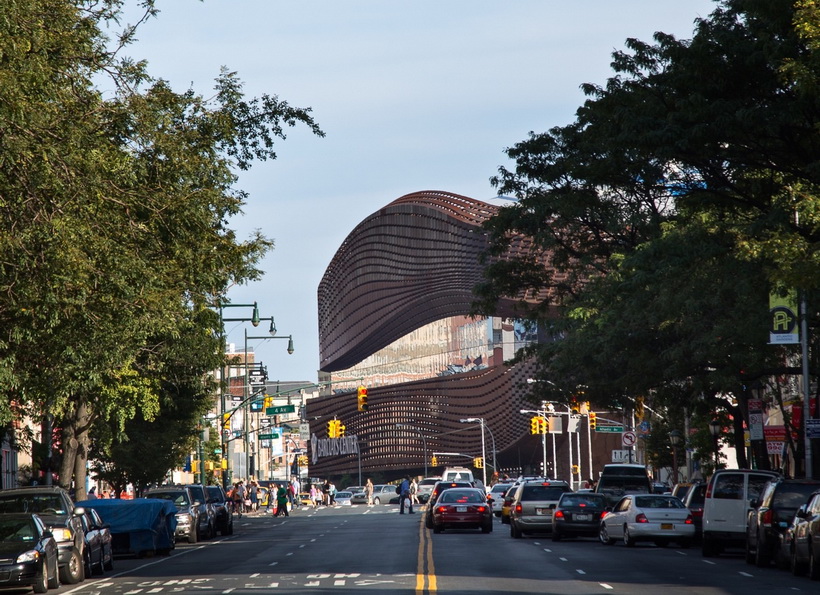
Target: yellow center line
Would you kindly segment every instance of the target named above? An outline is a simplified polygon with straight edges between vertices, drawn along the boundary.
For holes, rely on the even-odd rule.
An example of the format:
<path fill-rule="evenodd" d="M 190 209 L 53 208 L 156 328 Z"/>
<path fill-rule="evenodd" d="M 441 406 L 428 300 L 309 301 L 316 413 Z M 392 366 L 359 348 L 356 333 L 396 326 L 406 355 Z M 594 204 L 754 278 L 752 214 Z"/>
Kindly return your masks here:
<path fill-rule="evenodd" d="M 422 515 L 421 521 L 419 524 L 419 546 L 417 560 L 416 595 L 425 595 L 425 581 L 426 583 L 426 594 L 437 592 L 437 583 L 433 558 L 433 550 L 430 530 L 426 528 Z M 427 507 L 422 512 L 424 513 Z"/>

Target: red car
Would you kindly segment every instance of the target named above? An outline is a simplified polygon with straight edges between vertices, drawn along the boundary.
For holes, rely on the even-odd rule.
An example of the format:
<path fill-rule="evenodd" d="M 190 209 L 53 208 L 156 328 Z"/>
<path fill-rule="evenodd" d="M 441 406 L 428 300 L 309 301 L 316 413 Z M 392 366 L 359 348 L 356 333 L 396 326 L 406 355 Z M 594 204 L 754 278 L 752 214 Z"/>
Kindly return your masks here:
<path fill-rule="evenodd" d="M 492 516 L 492 507 L 487 503 L 484 491 L 476 488 L 452 488 L 442 492 L 433 506 L 432 513 L 432 526 L 434 533 L 440 533 L 446 528 L 480 528 L 483 533 L 490 533 L 493 527 Z"/>

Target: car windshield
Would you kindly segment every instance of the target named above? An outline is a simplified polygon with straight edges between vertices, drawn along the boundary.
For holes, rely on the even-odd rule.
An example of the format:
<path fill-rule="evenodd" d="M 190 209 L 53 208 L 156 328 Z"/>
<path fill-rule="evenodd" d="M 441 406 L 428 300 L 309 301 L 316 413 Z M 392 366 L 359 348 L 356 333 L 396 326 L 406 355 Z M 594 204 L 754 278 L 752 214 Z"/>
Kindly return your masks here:
<path fill-rule="evenodd" d="M 28 494 L 26 495 L 0 495 L 0 514 L 19 512 L 44 514 L 49 515 L 66 515 L 67 511 L 63 510 L 63 505 L 62 501 L 58 496 L 49 494 Z"/>
<path fill-rule="evenodd" d="M 214 499 L 218 501 L 222 501 L 223 499 L 221 489 L 217 486 L 207 486 L 207 490 L 209 498 Z"/>
<path fill-rule="evenodd" d="M 820 487 L 817 483 L 807 484 L 794 484 L 784 485 L 779 488 L 775 494 L 773 503 L 773 507 L 779 510 L 791 510 L 796 511 L 799 506 L 807 502 L 808 498 Z"/>
<path fill-rule="evenodd" d="M 530 485 L 523 488 L 521 498 L 522 501 L 534 501 L 559 500 L 562 494 L 567 491 L 564 487 L 537 485 Z"/>
<path fill-rule="evenodd" d="M 24 519 L 4 518 L 0 517 L 0 541 L 7 542 L 23 542 L 34 541 L 37 533 L 36 527 L 32 519 Z"/>
<path fill-rule="evenodd" d="M 189 505 L 189 502 L 185 492 L 153 492 L 146 495 L 147 498 L 152 498 L 172 501 L 176 506 L 185 506 Z"/>
<path fill-rule="evenodd" d="M 510 484 L 497 484 L 492 487 L 491 492 L 492 493 L 504 493 L 510 488 Z"/>
<path fill-rule="evenodd" d="M 336 492 L 336 499 L 341 499 L 350 498 L 353 494 L 352 492 L 346 491 Z"/>
<path fill-rule="evenodd" d="M 474 490 L 451 489 L 444 491 L 439 499 L 439 503 L 483 503 L 484 501 L 480 493 Z"/>
<path fill-rule="evenodd" d="M 666 498 L 654 496 L 641 496 L 635 498 L 635 503 L 638 508 L 653 508 L 657 509 L 664 508 L 685 508 L 682 502 L 677 497 L 670 497 Z"/>

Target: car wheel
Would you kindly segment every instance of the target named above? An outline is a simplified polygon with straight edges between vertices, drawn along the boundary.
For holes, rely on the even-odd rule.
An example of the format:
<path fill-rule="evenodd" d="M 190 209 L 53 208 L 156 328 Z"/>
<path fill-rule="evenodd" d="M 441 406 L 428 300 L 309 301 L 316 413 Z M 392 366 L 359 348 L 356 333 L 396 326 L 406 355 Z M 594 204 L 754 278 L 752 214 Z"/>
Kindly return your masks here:
<path fill-rule="evenodd" d="M 380 498 L 378 497 L 374 497 L 373 500 L 373 504 L 375 505 L 379 505 L 380 503 Z"/>
<path fill-rule="evenodd" d="M 599 540 L 605 545 L 612 545 L 615 543 L 615 539 L 611 538 L 609 535 L 608 530 L 605 524 L 601 524 L 599 531 Z"/>
<path fill-rule="evenodd" d="M 628 547 L 634 547 L 636 543 L 635 539 L 630 535 L 629 529 L 627 525 L 624 525 L 623 538 L 624 544 Z"/>
<path fill-rule="evenodd" d="M 443 531 L 443 527 L 440 525 L 434 525 L 433 527 L 433 531 L 435 534 L 439 534 Z"/>
<path fill-rule="evenodd" d="M 491 533 L 493 528 L 492 522 L 490 522 L 485 524 L 481 527 L 482 533 Z"/>
<path fill-rule="evenodd" d="M 230 535 L 232 535 L 234 531 L 234 526 L 232 521 L 228 526 L 225 534 Z"/>
<path fill-rule="evenodd" d="M 718 547 L 710 538 L 703 534 L 702 541 L 702 557 L 713 557 L 718 555 Z"/>
<path fill-rule="evenodd" d="M 86 547 L 85 553 L 83 557 L 83 562 L 84 566 L 83 570 L 84 574 L 84 578 L 92 576 L 93 572 L 93 563 L 91 559 L 91 554 Z"/>
<path fill-rule="evenodd" d="M 557 542 L 561 540 L 561 535 L 559 531 L 555 529 L 553 529 L 551 536 L 551 538 L 553 542 Z"/>
<path fill-rule="evenodd" d="M 820 562 L 817 558 L 813 551 L 813 547 L 809 551 L 808 570 L 808 574 L 810 579 L 815 580 L 820 580 Z"/>
<path fill-rule="evenodd" d="M 510 529 L 511 537 L 513 538 L 520 539 L 522 536 L 522 532 L 516 527 L 515 523 L 511 521 L 510 524 Z"/>
<path fill-rule="evenodd" d="M 793 547 L 791 554 L 790 568 L 793 575 L 798 576 L 802 575 L 804 571 L 804 566 L 802 562 L 798 560 L 796 552 Z"/>
<path fill-rule="evenodd" d="M 755 552 L 753 552 L 751 546 L 751 542 L 749 536 L 747 535 L 746 543 L 745 548 L 745 560 L 747 564 L 753 565 L 755 562 Z"/>
<path fill-rule="evenodd" d="M 48 579 L 48 589 L 56 589 L 60 587 L 58 563 L 55 557 L 53 565 L 53 571 Z"/>
<path fill-rule="evenodd" d="M 755 566 L 762 568 L 768 567 L 770 565 L 770 561 L 769 557 L 765 554 L 764 549 L 762 545 L 762 541 L 758 537 L 757 546 L 755 552 L 753 561 Z"/>
<path fill-rule="evenodd" d="M 195 525 L 194 524 L 189 532 L 188 537 L 188 543 L 192 544 L 196 544 L 198 540 L 197 529 Z"/>
<path fill-rule="evenodd" d="M 84 576 L 83 567 L 83 561 L 82 556 L 78 550 L 74 548 L 71 553 L 71 557 L 66 565 L 60 568 L 59 575 L 60 581 L 65 584 L 76 584 L 83 580 Z"/>
<path fill-rule="evenodd" d="M 92 564 L 92 575 L 104 575 L 104 552 L 101 547 L 99 557 L 97 564 Z"/>
<path fill-rule="evenodd" d="M 42 594 L 48 592 L 48 580 L 47 576 L 48 572 L 48 567 L 47 560 L 44 560 L 39 574 L 36 578 L 34 583 L 32 586 L 34 593 Z"/>
<path fill-rule="evenodd" d="M 108 552 L 108 560 L 104 562 L 104 570 L 108 570 L 109 571 L 113 569 L 113 553 L 110 549 Z"/>

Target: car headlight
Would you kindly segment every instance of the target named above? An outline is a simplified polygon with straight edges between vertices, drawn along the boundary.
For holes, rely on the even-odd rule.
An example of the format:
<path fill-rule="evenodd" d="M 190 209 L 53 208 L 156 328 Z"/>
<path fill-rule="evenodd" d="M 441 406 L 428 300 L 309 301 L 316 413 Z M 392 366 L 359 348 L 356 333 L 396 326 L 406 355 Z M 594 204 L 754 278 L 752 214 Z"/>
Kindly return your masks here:
<path fill-rule="evenodd" d="M 40 554 L 35 550 L 29 550 L 17 556 L 15 563 L 18 564 L 22 563 L 35 562 L 39 560 Z"/>
<path fill-rule="evenodd" d="M 73 535 L 71 529 L 63 527 L 64 528 L 53 528 L 52 531 L 53 538 L 58 542 L 73 541 Z"/>
<path fill-rule="evenodd" d="M 178 513 L 180 514 L 176 514 L 176 518 L 179 524 L 190 524 L 191 522 L 192 517 L 190 514 L 184 513 Z"/>

